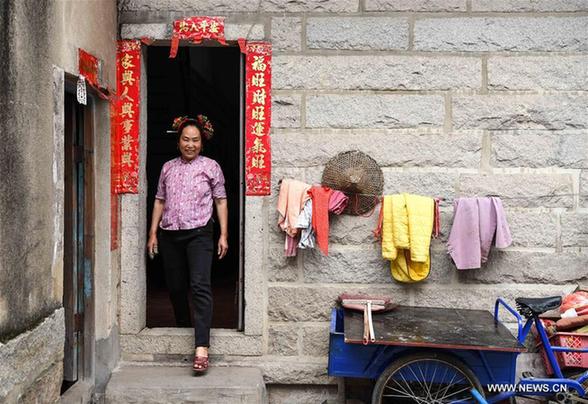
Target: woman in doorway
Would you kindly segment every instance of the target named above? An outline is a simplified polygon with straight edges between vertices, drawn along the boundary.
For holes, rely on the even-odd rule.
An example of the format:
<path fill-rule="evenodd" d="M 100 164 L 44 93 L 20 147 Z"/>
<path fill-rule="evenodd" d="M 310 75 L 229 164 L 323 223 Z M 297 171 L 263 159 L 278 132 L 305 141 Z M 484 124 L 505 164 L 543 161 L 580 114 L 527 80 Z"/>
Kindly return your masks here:
<path fill-rule="evenodd" d="M 210 122 L 204 115 L 199 115 L 194 119 L 186 117 L 175 118 L 173 127 L 178 133 L 178 146 L 181 156 L 166 162 L 162 167 L 155 199 L 147 248 L 150 255 L 157 253 L 159 243 L 161 249 L 166 281 L 173 307 L 177 325 L 181 327 L 190 327 L 189 308 L 187 297 L 188 285 L 191 290 L 194 314 L 195 342 L 195 353 L 193 367 L 194 372 L 203 373 L 208 369 L 208 351 L 212 312 L 211 269 L 213 250 L 213 205 L 215 206 L 220 225 L 220 236 L 217 246 L 217 254 L 220 260 L 226 255 L 228 248 L 227 235 L 228 210 L 222 170 L 216 161 L 200 155 L 203 149 L 203 143 L 211 139 L 214 131 Z"/>

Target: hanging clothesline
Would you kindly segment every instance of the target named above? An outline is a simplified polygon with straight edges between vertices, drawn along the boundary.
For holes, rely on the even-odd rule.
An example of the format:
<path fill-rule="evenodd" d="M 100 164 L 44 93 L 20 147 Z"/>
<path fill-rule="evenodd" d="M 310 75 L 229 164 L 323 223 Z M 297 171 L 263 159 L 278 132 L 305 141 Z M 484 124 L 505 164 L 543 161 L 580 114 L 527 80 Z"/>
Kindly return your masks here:
<path fill-rule="evenodd" d="M 588 193 L 561 193 L 557 194 L 550 194 L 527 196 L 502 196 L 498 194 L 472 195 L 474 196 L 495 197 L 507 200 L 521 199 L 542 198 L 554 198 L 558 197 L 571 196 L 588 197 Z M 368 194 L 362 193 L 350 193 L 350 195 L 355 196 L 361 196 L 370 197 L 381 198 L 385 195 Z M 433 197 L 444 201 L 451 201 L 457 198 L 464 197 L 466 196 L 446 197 L 441 197 L 437 196 Z M 281 184 L 282 180 L 281 178 L 278 182 L 278 184 Z"/>

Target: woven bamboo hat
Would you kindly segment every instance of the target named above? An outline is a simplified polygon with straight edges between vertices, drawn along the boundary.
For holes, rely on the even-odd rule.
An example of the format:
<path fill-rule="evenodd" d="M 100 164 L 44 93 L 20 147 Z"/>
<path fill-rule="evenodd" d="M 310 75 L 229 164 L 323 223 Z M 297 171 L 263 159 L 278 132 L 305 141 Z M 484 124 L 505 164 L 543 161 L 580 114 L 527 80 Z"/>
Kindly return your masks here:
<path fill-rule="evenodd" d="M 345 213 L 353 215 L 362 215 L 372 211 L 377 204 L 383 192 L 384 179 L 382 171 L 376 161 L 366 154 L 360 151 L 346 151 L 336 155 L 328 161 L 322 175 L 322 184 L 331 188 L 342 192 L 350 198 Z"/>

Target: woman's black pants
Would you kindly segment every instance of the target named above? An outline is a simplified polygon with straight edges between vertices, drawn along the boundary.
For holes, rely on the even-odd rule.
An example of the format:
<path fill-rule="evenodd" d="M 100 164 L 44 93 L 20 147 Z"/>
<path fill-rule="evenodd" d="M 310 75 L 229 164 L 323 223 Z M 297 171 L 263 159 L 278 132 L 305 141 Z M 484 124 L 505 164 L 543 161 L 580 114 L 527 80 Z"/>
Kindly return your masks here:
<path fill-rule="evenodd" d="M 213 230 L 212 219 L 204 226 L 199 228 L 187 230 L 160 230 L 159 242 L 164 266 L 165 277 L 174 311 L 177 327 L 191 327 L 187 294 L 189 284 L 192 298 L 194 316 L 195 342 L 195 347 L 201 346 L 208 347 L 212 317 L 211 269 L 213 250 Z"/>

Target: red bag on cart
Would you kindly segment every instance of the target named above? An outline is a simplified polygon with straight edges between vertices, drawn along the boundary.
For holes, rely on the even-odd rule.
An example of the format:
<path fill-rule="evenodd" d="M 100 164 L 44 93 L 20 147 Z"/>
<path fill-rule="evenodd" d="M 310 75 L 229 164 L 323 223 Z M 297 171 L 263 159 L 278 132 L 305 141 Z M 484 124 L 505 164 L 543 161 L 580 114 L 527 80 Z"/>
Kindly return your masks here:
<path fill-rule="evenodd" d="M 583 310 L 588 308 L 588 292 L 582 291 L 578 291 L 571 294 L 564 296 L 559 310 L 562 313 L 572 308 L 574 308 L 578 313 Z"/>

